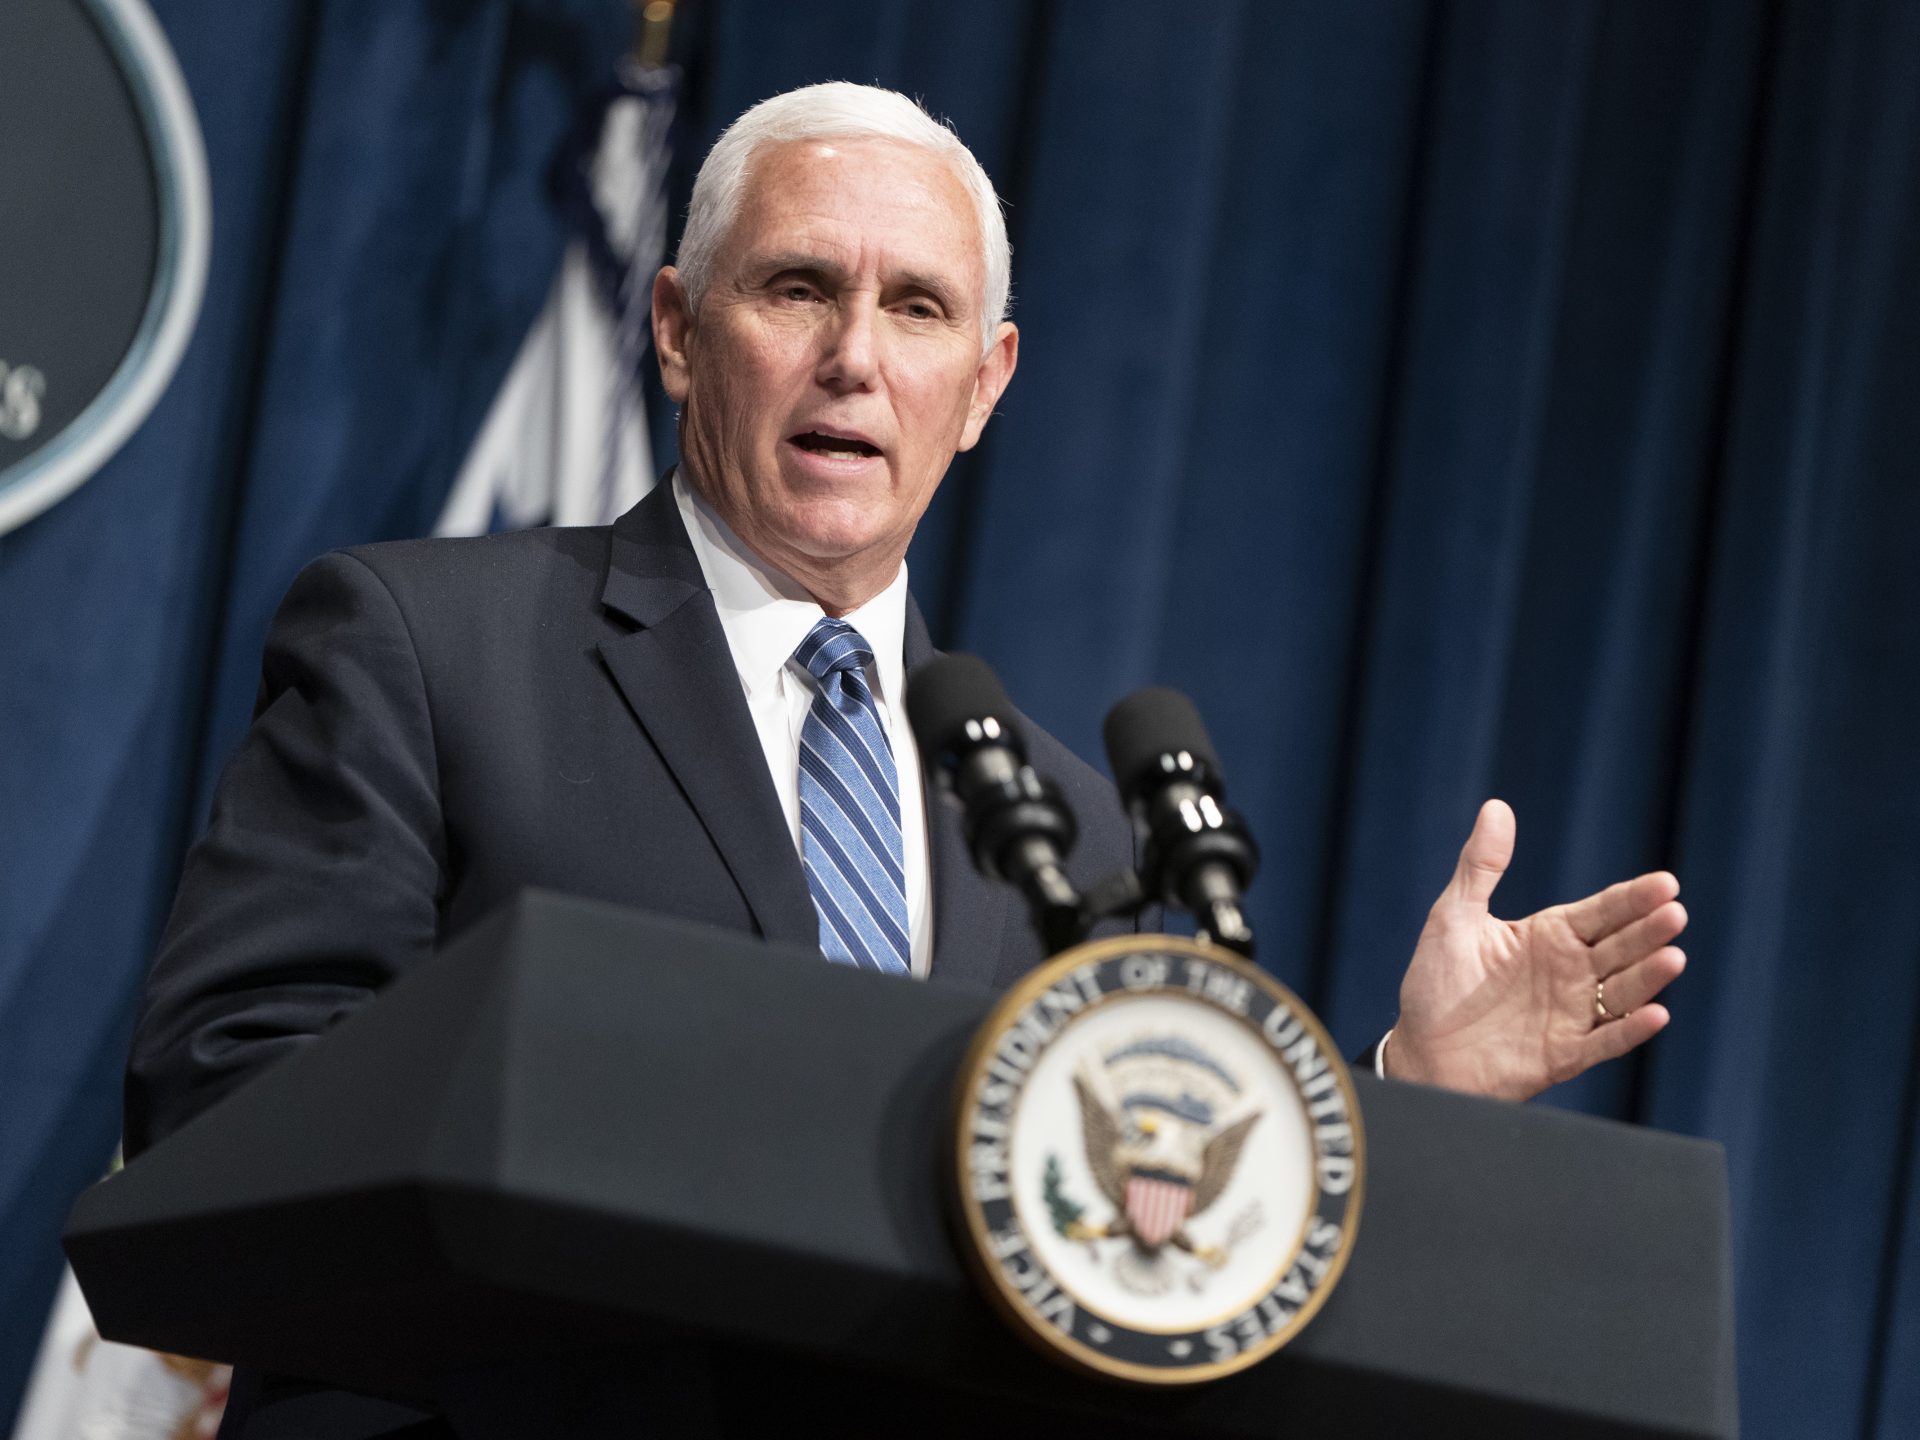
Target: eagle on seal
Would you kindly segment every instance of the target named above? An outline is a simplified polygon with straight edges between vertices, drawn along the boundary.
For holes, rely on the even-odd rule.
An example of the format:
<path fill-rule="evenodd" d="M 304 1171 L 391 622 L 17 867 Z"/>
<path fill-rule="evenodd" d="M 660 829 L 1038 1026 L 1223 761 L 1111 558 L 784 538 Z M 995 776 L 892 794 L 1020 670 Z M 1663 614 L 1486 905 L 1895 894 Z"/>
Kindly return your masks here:
<path fill-rule="evenodd" d="M 1223 1250 L 1195 1245 L 1186 1232 L 1186 1223 L 1207 1211 L 1232 1181 L 1247 1136 L 1264 1112 L 1256 1111 L 1218 1129 L 1211 1125 L 1212 1108 L 1193 1096 L 1130 1095 L 1118 1111 L 1107 1107 L 1084 1074 L 1074 1074 L 1087 1160 L 1099 1189 L 1120 1213 L 1103 1227 L 1075 1221 L 1067 1233 L 1073 1239 L 1127 1238 L 1151 1255 L 1170 1244 L 1216 1267 L 1227 1259 Z"/>

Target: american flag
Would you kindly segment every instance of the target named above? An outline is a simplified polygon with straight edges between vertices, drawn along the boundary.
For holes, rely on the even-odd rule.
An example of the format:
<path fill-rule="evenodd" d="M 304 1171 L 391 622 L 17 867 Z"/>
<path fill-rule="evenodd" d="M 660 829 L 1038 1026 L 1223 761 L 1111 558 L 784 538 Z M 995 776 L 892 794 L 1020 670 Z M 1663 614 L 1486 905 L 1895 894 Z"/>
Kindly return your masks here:
<path fill-rule="evenodd" d="M 655 483 L 640 373 L 650 342 L 650 289 L 663 255 L 667 230 L 666 174 L 679 79 L 677 67 L 631 63 L 579 124 L 557 172 L 563 210 L 575 237 L 563 257 L 545 306 L 532 325 L 459 470 L 435 527 L 436 535 L 472 535 L 536 525 L 607 524 L 640 499 Z"/>

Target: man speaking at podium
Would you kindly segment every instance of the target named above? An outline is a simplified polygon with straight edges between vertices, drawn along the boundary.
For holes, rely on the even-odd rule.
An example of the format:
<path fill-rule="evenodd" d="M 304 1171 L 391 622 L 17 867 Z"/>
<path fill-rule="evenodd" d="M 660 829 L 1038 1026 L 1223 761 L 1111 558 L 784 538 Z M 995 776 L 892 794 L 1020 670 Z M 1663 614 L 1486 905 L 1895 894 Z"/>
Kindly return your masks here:
<path fill-rule="evenodd" d="M 1013 891 L 974 875 L 954 816 L 928 800 L 902 700 L 907 675 L 933 652 L 905 579 L 908 541 L 956 452 L 974 446 L 1017 365 L 1005 227 L 989 179 L 954 134 L 897 93 L 837 83 L 790 92 L 749 109 L 719 140 L 701 168 L 677 262 L 656 279 L 652 321 L 665 390 L 680 409 L 681 468 L 613 526 L 383 545 L 323 557 L 295 581 L 269 636 L 254 724 L 223 777 L 206 835 L 192 851 L 140 1015 L 127 1082 L 126 1149 L 137 1152 L 344 1016 L 522 886 L 541 885 L 819 948 L 831 959 L 885 971 L 1002 986 L 1044 957 Z M 1648 874 L 1514 923 L 1492 919 L 1487 902 L 1513 851 L 1512 813 L 1497 800 L 1485 806 L 1415 948 L 1383 1059 L 1386 1074 L 1519 1099 L 1644 1042 L 1668 1021 L 1655 997 L 1685 963 L 1670 943 L 1685 923 L 1673 876 Z M 1032 762 L 1060 783 L 1083 828 L 1073 867 L 1082 885 L 1131 861 L 1132 839 L 1110 785 L 1048 736 L 1029 727 Z"/>

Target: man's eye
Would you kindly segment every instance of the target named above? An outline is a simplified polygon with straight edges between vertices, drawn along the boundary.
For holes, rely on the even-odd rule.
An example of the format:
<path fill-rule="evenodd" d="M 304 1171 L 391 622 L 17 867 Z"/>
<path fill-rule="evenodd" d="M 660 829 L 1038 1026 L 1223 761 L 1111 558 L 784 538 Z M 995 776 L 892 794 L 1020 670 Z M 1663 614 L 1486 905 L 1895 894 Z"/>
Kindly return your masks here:
<path fill-rule="evenodd" d="M 937 319 L 939 315 L 937 308 L 928 301 L 908 301 L 903 307 L 905 313 L 911 318 L 918 320 L 930 320 Z"/>
<path fill-rule="evenodd" d="M 817 293 L 812 286 L 799 282 L 788 282 L 778 287 L 776 292 L 781 299 L 804 302 L 813 299 Z"/>

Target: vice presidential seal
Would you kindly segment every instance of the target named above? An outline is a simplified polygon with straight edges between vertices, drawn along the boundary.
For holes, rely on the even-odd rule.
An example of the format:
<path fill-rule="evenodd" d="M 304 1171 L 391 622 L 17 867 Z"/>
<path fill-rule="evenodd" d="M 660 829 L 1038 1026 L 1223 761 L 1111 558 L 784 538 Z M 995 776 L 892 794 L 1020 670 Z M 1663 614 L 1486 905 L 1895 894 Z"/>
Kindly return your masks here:
<path fill-rule="evenodd" d="M 1286 1343 L 1323 1304 L 1351 1254 L 1360 1208 L 1365 1153 L 1351 1078 L 1320 1024 L 1283 986 L 1235 955 L 1197 941 L 1153 935 L 1093 943 L 1058 956 L 1002 1000 L 982 1028 L 958 1077 L 956 1177 L 970 1260 L 997 1305 L 1030 1340 L 1079 1367 L 1138 1382 L 1175 1385 L 1213 1378 L 1250 1365 Z"/>

